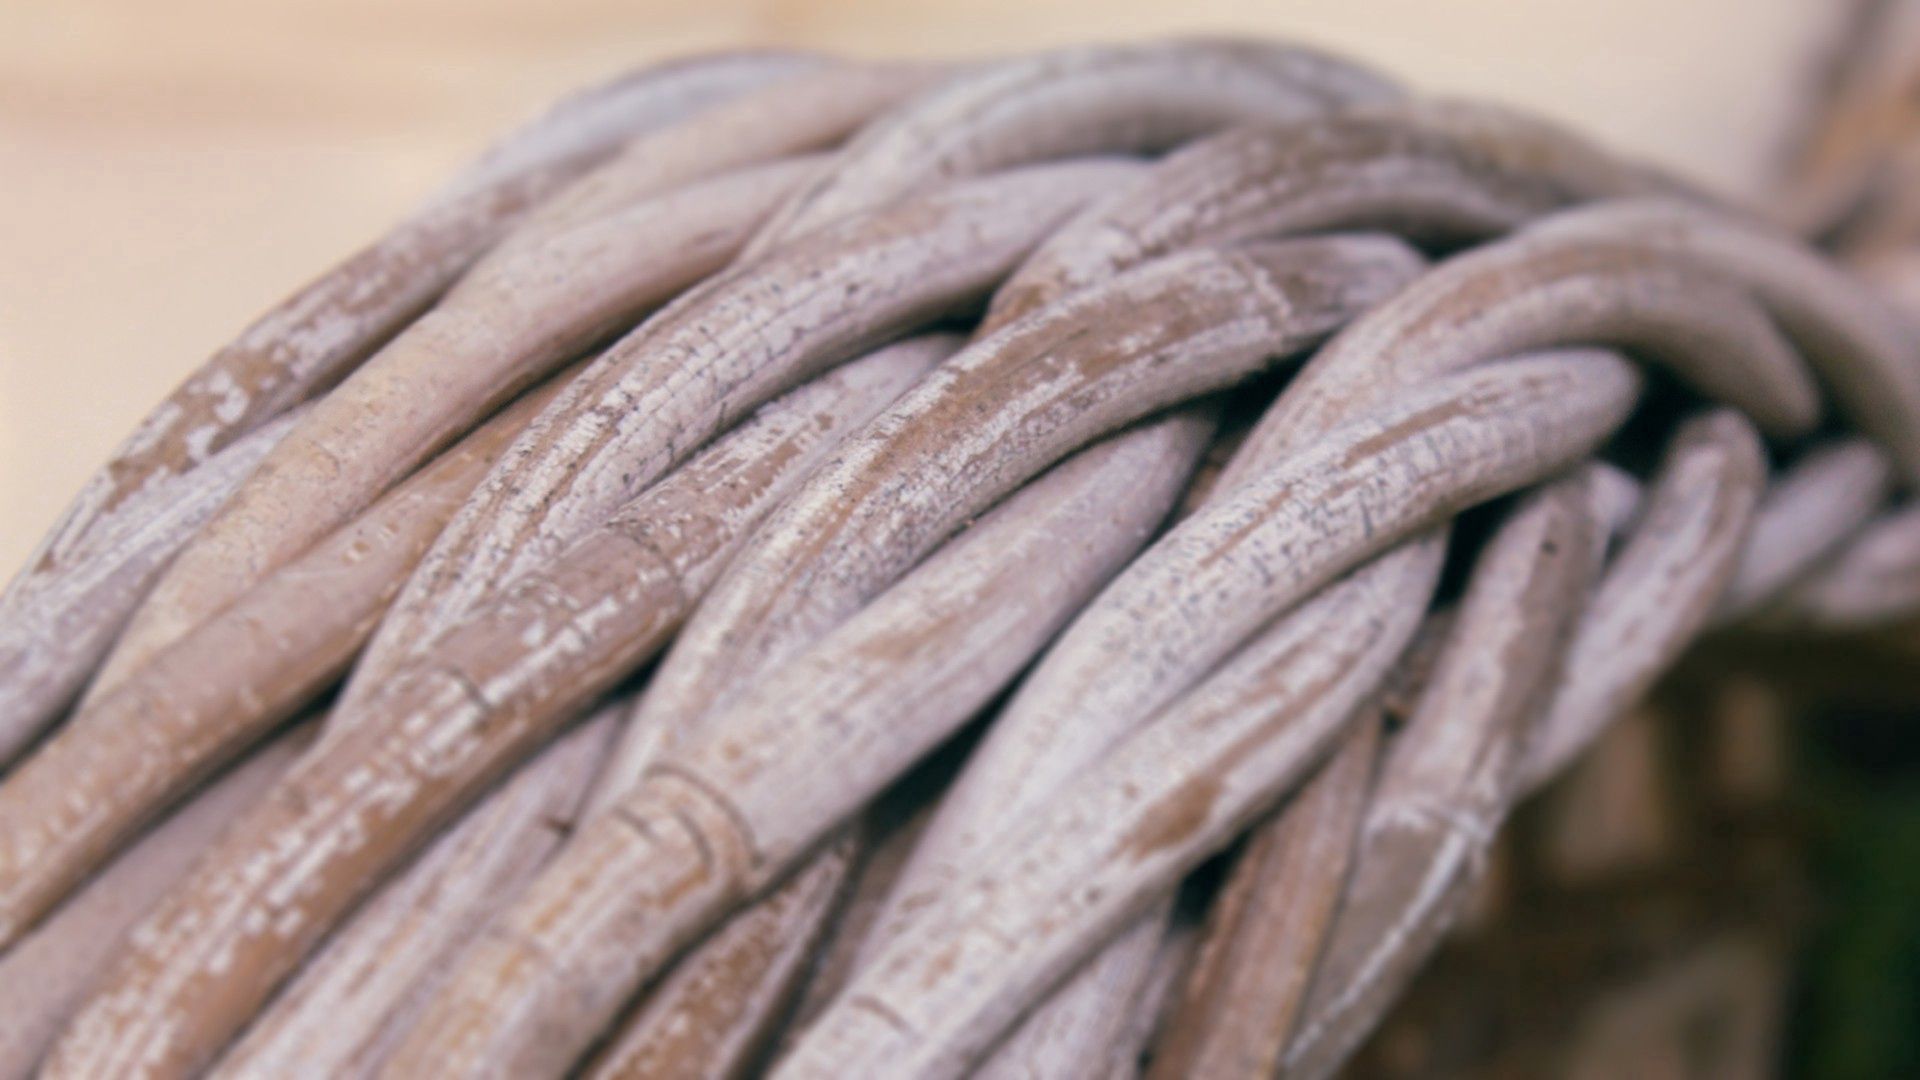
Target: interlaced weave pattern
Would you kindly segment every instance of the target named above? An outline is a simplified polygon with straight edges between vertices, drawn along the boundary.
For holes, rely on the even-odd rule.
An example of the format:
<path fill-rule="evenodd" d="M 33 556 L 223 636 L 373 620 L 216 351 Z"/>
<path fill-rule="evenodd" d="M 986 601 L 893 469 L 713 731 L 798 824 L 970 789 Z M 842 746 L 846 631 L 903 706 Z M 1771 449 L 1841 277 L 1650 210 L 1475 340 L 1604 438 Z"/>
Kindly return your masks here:
<path fill-rule="evenodd" d="M 1366 68 L 1288 45 L 1193 39 L 950 65 L 875 65 L 778 52 L 714 56 L 651 69 L 571 98 L 485 155 L 424 210 L 259 321 L 156 410 L 95 480 L 0 602 L 0 1006 L 0 1069 L 56 1076 L 588 1076 L 1329 1075 L 1349 1057 L 1459 918 L 1512 807 L 1562 772 L 1706 634 L 1857 634 L 1920 614 L 1920 512 L 1902 499 L 1920 474 L 1920 330 L 1876 284 L 1775 224 L 1518 111 L 1415 98 Z M 1243 839 L 1201 931 L 1174 906 L 1195 868 Z"/>

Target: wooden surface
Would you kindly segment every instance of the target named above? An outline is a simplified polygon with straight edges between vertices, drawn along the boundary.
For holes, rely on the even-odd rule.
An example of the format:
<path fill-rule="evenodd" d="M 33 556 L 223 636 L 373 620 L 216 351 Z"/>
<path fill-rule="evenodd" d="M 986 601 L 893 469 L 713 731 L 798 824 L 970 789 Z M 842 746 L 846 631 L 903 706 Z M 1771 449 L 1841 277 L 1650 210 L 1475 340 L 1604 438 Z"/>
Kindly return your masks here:
<path fill-rule="evenodd" d="M 1535 108 L 1741 194 L 1755 193 L 1838 7 L 1825 0 L 1300 0 L 1260 5 L 1229 0 L 701 0 L 547 0 L 7 0 L 0 4 L 0 574 L 10 574 L 87 474 L 165 391 L 252 315 L 376 232 L 497 129 L 536 110 L 562 90 L 647 57 L 736 43 L 783 43 L 869 53 L 968 53 L 1183 31 L 1249 31 L 1310 41 L 1372 61 L 1428 90 L 1490 97 Z"/>

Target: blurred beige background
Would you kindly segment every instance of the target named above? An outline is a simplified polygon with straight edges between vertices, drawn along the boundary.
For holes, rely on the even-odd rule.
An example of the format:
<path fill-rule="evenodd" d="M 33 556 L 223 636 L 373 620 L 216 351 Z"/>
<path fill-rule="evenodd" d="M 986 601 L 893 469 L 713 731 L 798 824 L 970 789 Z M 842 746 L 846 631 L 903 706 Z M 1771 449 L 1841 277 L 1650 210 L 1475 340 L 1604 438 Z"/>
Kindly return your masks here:
<path fill-rule="evenodd" d="M 11 574 L 78 485 L 149 406 L 249 317 L 375 233 L 494 132 L 569 88 L 650 56 L 736 43 L 789 43 L 867 53 L 965 53 L 1198 30 L 1241 30 L 1302 39 L 1367 59 L 1423 88 L 1524 104 L 1741 194 L 1757 190 L 1840 6 L 1832 0 L 1276 0 L 1263 4 L 1202 0 L 525 0 L 0 0 L 0 578 Z"/>

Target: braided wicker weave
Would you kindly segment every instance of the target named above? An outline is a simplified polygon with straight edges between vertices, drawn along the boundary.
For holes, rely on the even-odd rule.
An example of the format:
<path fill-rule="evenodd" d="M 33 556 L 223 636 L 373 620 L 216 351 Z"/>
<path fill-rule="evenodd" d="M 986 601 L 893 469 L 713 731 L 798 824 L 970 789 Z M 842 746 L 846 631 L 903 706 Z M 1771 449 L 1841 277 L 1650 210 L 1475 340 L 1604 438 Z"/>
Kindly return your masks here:
<path fill-rule="evenodd" d="M 0 1010 L 0 1070 L 58 1077 L 259 1076 L 1322 1076 L 1346 1063 L 1458 923 L 1484 908 L 1497 837 L 1514 808 L 1605 741 L 1609 761 L 1658 680 L 1704 641 L 1854 639 L 1920 614 L 1920 513 L 1901 500 L 1920 474 L 1920 324 L 1875 282 L 1778 225 L 1517 111 L 1412 98 L 1379 73 L 1290 45 L 1192 39 L 953 65 L 879 65 L 767 52 L 655 68 L 571 99 L 492 151 L 414 218 L 268 315 L 155 410 L 0 601 Z M 1766 959 L 1741 937 L 1703 955 L 1672 988 L 1766 982 Z M 1604 1051 L 1639 1030 L 1626 1006 L 1587 1034 Z M 1719 777 L 1769 768 L 1743 728 Z M 1807 190 L 1858 189 L 1831 165 Z"/>

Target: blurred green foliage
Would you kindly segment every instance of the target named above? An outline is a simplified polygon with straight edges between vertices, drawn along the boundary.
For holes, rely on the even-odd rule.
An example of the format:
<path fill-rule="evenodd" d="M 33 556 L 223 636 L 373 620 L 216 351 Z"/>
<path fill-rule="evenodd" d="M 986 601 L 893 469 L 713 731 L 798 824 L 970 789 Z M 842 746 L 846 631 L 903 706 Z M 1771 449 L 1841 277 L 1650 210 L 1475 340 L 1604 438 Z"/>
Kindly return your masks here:
<path fill-rule="evenodd" d="M 1808 718 L 1799 727 L 1801 788 L 1806 818 L 1813 826 L 1811 857 L 1820 900 L 1818 918 L 1807 944 L 1792 1021 L 1791 1064 L 1796 1075 L 1836 1080 L 1920 1077 L 1920 715 L 1852 711 Z"/>

